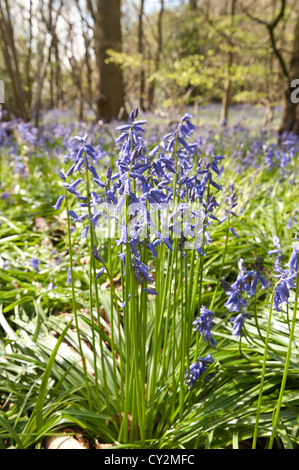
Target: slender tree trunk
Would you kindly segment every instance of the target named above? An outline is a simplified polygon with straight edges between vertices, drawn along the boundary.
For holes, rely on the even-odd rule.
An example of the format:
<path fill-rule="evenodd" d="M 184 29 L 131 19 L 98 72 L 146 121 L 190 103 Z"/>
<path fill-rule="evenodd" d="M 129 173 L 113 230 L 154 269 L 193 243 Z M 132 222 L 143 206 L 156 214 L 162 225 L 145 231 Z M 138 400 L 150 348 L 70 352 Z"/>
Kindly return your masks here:
<path fill-rule="evenodd" d="M 82 86 L 78 87 L 78 109 L 77 113 L 78 119 L 79 121 L 83 121 L 83 116 L 84 118 L 83 111 L 83 99 Z"/>
<path fill-rule="evenodd" d="M 112 62 L 108 63 L 106 61 L 108 58 L 107 50 L 121 51 L 121 4 L 120 0 L 96 0 L 97 9 L 94 13 L 94 42 L 97 72 L 97 119 L 103 119 L 108 122 L 114 118 L 116 119 L 121 118 L 125 111 L 124 100 L 124 88 L 121 68 Z"/>
<path fill-rule="evenodd" d="M 226 76 L 224 86 L 224 91 L 222 99 L 221 115 L 220 119 L 223 124 L 226 124 L 228 119 L 228 115 L 231 98 L 231 68 L 233 64 L 233 52 L 231 46 L 228 52 L 228 56 L 226 70 Z M 234 24 L 235 10 L 236 4 L 236 0 L 230 0 L 231 2 L 230 6 L 231 26 L 235 25 Z"/>
<path fill-rule="evenodd" d="M 90 25 L 87 19 L 82 10 L 80 0 L 76 0 L 76 4 L 81 18 L 82 34 L 84 42 L 85 54 L 84 66 L 86 67 L 87 91 L 85 96 L 91 109 L 93 108 L 93 88 L 92 73 L 93 71 L 92 66 L 91 51 L 93 47 L 90 32 L 93 28 Z M 94 13 L 92 4 L 90 1 L 86 4 L 94 20 L 96 14 Z"/>
<path fill-rule="evenodd" d="M 140 8 L 138 18 L 138 52 L 142 57 L 144 52 L 143 47 L 143 26 L 144 4 L 144 0 L 140 0 Z M 139 103 L 140 108 L 144 113 L 145 109 L 144 103 L 145 85 L 145 75 L 144 68 L 142 68 L 140 74 L 140 82 Z"/>
<path fill-rule="evenodd" d="M 32 0 L 30 0 L 29 9 L 29 22 L 28 26 L 29 28 L 28 49 L 26 68 L 27 90 L 27 101 L 28 107 L 30 110 L 32 99 L 32 85 L 33 81 L 32 76 L 32 69 L 31 65 L 32 57 L 32 37 L 33 39 L 32 30 Z"/>
<path fill-rule="evenodd" d="M 53 39 L 53 54 L 55 62 L 54 63 L 55 88 L 55 100 L 54 100 L 56 108 L 60 109 L 62 102 L 63 89 L 62 91 L 61 69 L 59 51 L 59 47 L 58 49 L 59 42 L 57 32 L 55 31 Z"/>
<path fill-rule="evenodd" d="M 29 120 L 28 112 L 26 108 L 19 65 L 18 57 L 16 49 L 13 29 L 12 25 L 9 5 L 8 0 L 0 0 L 0 20 L 1 46 L 6 66 L 10 77 L 14 95 L 14 106 L 13 111 L 16 116 L 21 118 L 25 121 Z"/>
<path fill-rule="evenodd" d="M 282 116 L 281 122 L 279 130 L 279 136 L 284 132 L 293 132 L 299 135 L 299 104 L 291 101 L 291 95 L 294 90 L 291 86 L 293 79 L 299 79 L 299 9 L 297 12 L 297 17 L 294 34 L 293 48 L 289 66 L 289 85 L 286 90 Z"/>
<path fill-rule="evenodd" d="M 42 92 L 45 78 L 47 73 L 47 69 L 51 58 L 51 54 L 53 46 L 55 39 L 55 26 L 60 15 L 63 4 L 62 0 L 60 2 L 53 21 L 52 18 L 52 10 L 53 0 L 50 0 L 48 8 L 49 14 L 49 18 L 45 18 L 43 14 L 43 19 L 47 27 L 48 34 L 50 34 L 51 38 L 50 45 L 43 58 L 42 63 L 38 77 L 37 84 L 37 88 L 34 101 L 32 104 L 32 115 L 34 118 L 35 126 L 38 127 L 39 123 L 39 118 L 42 101 Z"/>
<path fill-rule="evenodd" d="M 92 69 L 90 52 L 91 42 L 88 34 L 88 30 L 84 31 L 84 26 L 83 28 L 83 34 L 85 49 L 85 63 L 87 75 L 87 86 L 88 90 L 87 93 L 87 97 L 90 107 L 92 107 L 93 86 L 92 81 Z"/>
<path fill-rule="evenodd" d="M 160 10 L 158 20 L 158 39 L 157 52 L 155 60 L 155 71 L 157 71 L 160 65 L 161 57 L 162 57 L 163 45 L 163 36 L 162 23 L 164 11 L 164 0 L 160 0 Z M 149 107 L 153 112 L 154 106 L 155 83 L 155 82 L 156 81 L 152 80 L 149 86 L 148 93 L 148 99 Z"/>
<path fill-rule="evenodd" d="M 47 53 L 44 57 L 40 71 L 35 98 L 35 100 L 32 106 L 32 116 L 34 119 L 34 123 L 35 127 L 38 127 L 39 123 L 39 119 L 41 104 L 41 97 L 43 86 L 44 81 L 46 74 L 47 69 L 50 58 L 50 48 Z"/>

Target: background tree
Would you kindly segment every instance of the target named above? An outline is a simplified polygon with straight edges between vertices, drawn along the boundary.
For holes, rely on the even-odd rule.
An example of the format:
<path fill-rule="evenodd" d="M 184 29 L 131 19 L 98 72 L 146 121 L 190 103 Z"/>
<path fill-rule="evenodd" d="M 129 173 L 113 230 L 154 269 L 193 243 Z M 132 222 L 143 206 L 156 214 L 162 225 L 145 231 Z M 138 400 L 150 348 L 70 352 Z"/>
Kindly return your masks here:
<path fill-rule="evenodd" d="M 289 82 L 285 92 L 285 97 L 283 109 L 282 118 L 279 130 L 280 135 L 284 132 L 293 132 L 299 135 L 299 105 L 291 100 L 291 93 L 295 90 L 291 87 L 293 79 L 299 79 L 299 8 L 297 11 L 297 18 L 294 30 L 294 35 L 292 52 L 289 64 L 289 72 L 288 76 Z"/>
<path fill-rule="evenodd" d="M 120 0 L 96 0 L 94 7 L 91 1 L 88 1 L 88 6 L 94 21 L 94 47 L 97 71 L 97 91 L 98 95 L 96 99 L 97 109 L 97 119 L 104 119 L 109 122 L 112 118 L 118 118 L 124 115 L 125 110 L 123 78 L 121 68 L 116 64 L 108 60 L 107 50 L 117 51 L 121 51 L 122 40 L 121 33 L 121 4 Z"/>
<path fill-rule="evenodd" d="M 221 122 L 226 124 L 228 117 L 228 113 L 230 104 L 231 84 L 231 71 L 233 64 L 234 57 L 232 41 L 229 41 L 229 48 L 227 54 L 226 75 L 224 83 L 224 90 L 222 99 L 221 116 Z M 231 30 L 234 26 L 235 15 L 236 5 L 236 0 L 230 0 L 229 10 L 230 20 L 230 24 Z"/>
<path fill-rule="evenodd" d="M 144 0 L 140 0 L 140 6 L 138 18 L 138 51 L 141 57 L 143 57 L 144 51 L 144 46 L 143 44 L 144 40 L 143 27 L 144 5 L 145 1 Z M 141 110 L 145 112 L 144 98 L 145 100 L 145 73 L 144 68 L 142 65 L 140 72 L 140 88 L 139 105 Z"/>
<path fill-rule="evenodd" d="M 12 23 L 10 6 L 8 0 L 0 0 L 0 22 L 1 44 L 1 48 L 3 53 L 6 69 L 9 77 L 13 92 L 13 105 L 11 101 L 8 106 L 15 116 L 21 118 L 26 122 L 29 118 L 28 106 L 27 108 L 26 105 L 19 62 L 19 57 L 16 45 L 15 36 Z"/>
<path fill-rule="evenodd" d="M 164 5 L 164 0 L 160 0 L 160 8 L 158 16 L 157 27 L 157 39 L 156 54 L 154 60 L 154 67 L 155 73 L 159 71 L 163 50 L 163 27 Z M 153 111 L 154 107 L 154 96 L 156 83 L 153 77 L 149 84 L 148 97 L 148 101 L 149 109 Z"/>
<path fill-rule="evenodd" d="M 125 117 L 125 106 L 129 108 L 139 105 L 140 109 L 166 115 L 180 114 L 187 107 L 194 106 L 194 113 L 200 113 L 200 106 L 209 103 L 218 103 L 219 118 L 228 119 L 230 105 L 241 103 L 265 105 L 265 126 L 273 119 L 275 109 L 285 100 L 285 89 L 290 96 L 291 77 L 296 77 L 298 60 L 293 42 L 296 19 L 297 0 L 228 0 L 221 2 L 217 0 L 182 0 L 178 2 L 135 0 L 44 0 L 40 2 L 15 0 L 0 0 L 0 77 L 6 84 L 6 105 L 12 117 L 33 121 L 37 126 L 42 122 L 43 111 L 76 107 L 79 118 L 109 120 Z M 294 128 L 294 108 L 286 101 L 281 129 Z"/>

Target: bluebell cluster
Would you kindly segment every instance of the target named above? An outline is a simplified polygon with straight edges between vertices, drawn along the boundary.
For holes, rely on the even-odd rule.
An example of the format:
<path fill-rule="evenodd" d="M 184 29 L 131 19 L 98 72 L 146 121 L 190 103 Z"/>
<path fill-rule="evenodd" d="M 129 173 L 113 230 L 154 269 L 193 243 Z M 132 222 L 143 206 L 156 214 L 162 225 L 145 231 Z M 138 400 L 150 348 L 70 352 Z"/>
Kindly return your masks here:
<path fill-rule="evenodd" d="M 164 135 L 158 144 L 148 151 L 144 134 L 147 121 L 138 119 L 138 108 L 133 108 L 128 123 L 116 127 L 119 136 L 114 140 L 119 152 L 114 165 L 107 167 L 105 178 L 97 169 L 107 155 L 100 146 L 93 146 L 87 133 L 75 137 L 74 142 L 67 141 L 64 162 L 71 164 L 66 172 L 57 167 L 58 174 L 66 191 L 76 198 L 77 206 L 68 211 L 73 224 L 82 224 L 81 237 L 86 238 L 91 228 L 95 233 L 106 225 L 111 216 L 110 208 L 103 209 L 103 203 L 111 204 L 113 215 L 119 223 L 119 232 L 115 240 L 124 275 L 129 268 L 148 295 L 158 295 L 151 261 L 158 257 L 158 247 L 164 244 L 169 251 L 173 251 L 175 236 L 179 235 L 178 247 L 183 257 L 186 256 L 188 236 L 192 238 L 199 218 L 202 223 L 202 238 L 193 245 L 198 257 L 205 256 L 206 249 L 213 241 L 210 232 L 210 225 L 228 223 L 228 229 L 237 239 L 238 235 L 231 224 L 236 216 L 237 195 L 234 185 L 228 183 L 226 194 L 220 207 L 217 194 L 223 190 L 222 176 L 224 159 L 221 150 L 226 138 L 235 142 L 232 136 L 246 131 L 239 126 L 230 131 L 223 129 L 222 141 L 217 149 L 208 134 L 205 141 L 200 136 L 193 142 L 189 142 L 196 128 L 191 121 L 192 117 L 188 112 L 184 115 L 175 129 Z M 235 281 L 231 284 L 225 281 L 221 283 L 227 297 L 225 307 L 236 315 L 230 318 L 232 325 L 232 335 L 240 337 L 245 321 L 252 317 L 248 310 L 250 297 L 256 296 L 258 288 L 265 289 L 270 286 L 264 276 L 264 263 L 262 257 L 257 257 L 253 269 L 246 269 L 242 258 L 238 264 L 239 271 Z M 265 165 L 269 168 L 278 164 L 282 170 L 294 159 L 295 143 L 284 142 L 283 148 L 262 144 L 262 139 L 246 149 L 234 148 L 235 157 L 240 160 L 239 171 L 246 165 Z M 279 264 L 281 253 L 279 240 L 275 239 L 275 251 L 278 255 L 276 267 L 281 277 L 275 296 L 275 307 L 288 300 L 288 288 L 293 286 L 297 252 L 296 246 L 288 269 L 283 271 Z M 199 316 L 192 322 L 196 332 L 214 348 L 216 344 L 211 331 L 214 313 L 202 304 Z M 188 387 L 192 386 L 212 362 L 212 357 L 208 355 L 194 363 L 186 373 L 185 380 Z M 192 212 L 190 221 L 182 220 L 182 212 L 189 203 L 198 203 L 201 210 Z M 162 209 L 166 207 L 173 208 L 168 219 L 161 218 L 158 225 L 155 215 L 157 208 Z M 60 210 L 66 195 L 61 194 L 54 205 L 53 209 Z M 104 264 L 99 255 L 99 247 L 95 246 L 91 253 L 98 262 Z M 258 161 L 253 157 L 263 152 L 265 156 L 264 162 Z M 105 272 L 104 266 L 97 272 L 96 279 L 100 278 Z M 144 249 L 149 251 L 148 261 L 143 260 Z M 87 195 L 86 187 L 88 178 L 90 183 L 90 191 Z M 294 215 L 288 224 L 294 222 Z M 184 225 L 184 233 L 179 232 Z M 121 218 L 124 209 L 125 218 Z"/>
<path fill-rule="evenodd" d="M 204 250 L 212 241 L 208 228 L 213 222 L 222 223 L 214 213 L 218 206 L 215 194 L 223 189 L 217 180 L 221 176 L 223 169 L 220 165 L 224 157 L 215 155 L 212 147 L 207 154 L 202 151 L 200 138 L 196 143 L 187 143 L 186 138 L 190 137 L 196 128 L 191 121 L 192 115 L 186 113 L 174 131 L 164 135 L 160 143 L 147 153 L 143 139 L 145 120 L 138 120 L 138 109 L 134 108 L 130 115 L 129 122 L 116 128 L 120 135 L 116 139 L 119 150 L 115 173 L 108 167 L 105 181 L 99 176 L 96 169 L 98 162 L 103 156 L 89 143 L 87 134 L 74 137 L 80 148 L 72 146 L 71 166 L 65 174 L 58 168 L 58 173 L 67 191 L 76 197 L 79 213 L 72 209 L 69 214 L 74 223 L 86 222 L 80 235 L 85 239 L 90 228 L 89 220 L 95 230 L 107 223 L 108 211 L 96 210 L 105 200 L 115 208 L 115 214 L 119 214 L 124 207 L 128 208 L 128 219 L 120 219 L 120 235 L 115 245 L 130 247 L 130 268 L 134 271 L 138 282 L 153 282 L 150 266 L 146 266 L 141 257 L 141 249 L 145 242 L 153 258 L 157 257 L 157 247 L 164 243 L 169 250 L 173 251 L 173 239 L 178 225 L 174 222 L 175 216 L 174 212 L 164 223 L 163 232 L 155 222 L 154 215 L 156 208 L 170 207 L 175 201 L 179 203 L 178 212 L 183 211 L 185 202 L 196 202 L 200 204 L 200 214 L 192 212 L 193 220 L 184 223 L 184 232 L 195 238 L 195 222 L 199 216 L 203 222 L 203 242 L 194 244 L 199 255 L 204 255 Z M 85 188 L 85 177 L 75 178 L 76 173 L 82 174 L 85 170 L 85 161 L 92 181 L 99 190 L 90 192 L 88 200 Z M 66 195 L 61 194 L 53 208 L 59 210 Z M 186 237 L 181 237 L 179 247 L 185 256 L 184 245 Z M 119 254 L 125 271 L 126 251 Z M 87 209 L 89 201 L 92 211 L 92 216 L 90 219 Z M 151 233 L 146 237 L 140 237 L 145 229 Z M 75 177 L 73 183 L 68 182 L 69 176 Z M 155 289 L 146 291 L 157 295 Z M 142 212 L 135 207 L 139 205 L 143 208 Z M 230 211 L 236 203 L 231 201 Z"/>
<path fill-rule="evenodd" d="M 230 320 L 233 324 L 232 334 L 235 336 L 240 336 L 242 332 L 242 328 L 247 318 L 251 318 L 251 314 L 245 311 L 249 304 L 248 297 L 255 296 L 258 284 L 260 283 L 262 289 L 270 287 L 270 285 L 262 274 L 264 269 L 264 262 L 263 257 L 258 257 L 255 262 L 254 269 L 248 270 L 245 267 L 243 259 L 240 259 L 238 264 L 239 272 L 236 281 L 231 285 L 225 281 L 220 282 L 228 298 L 225 304 L 226 308 L 231 312 L 235 312 L 238 314 Z"/>

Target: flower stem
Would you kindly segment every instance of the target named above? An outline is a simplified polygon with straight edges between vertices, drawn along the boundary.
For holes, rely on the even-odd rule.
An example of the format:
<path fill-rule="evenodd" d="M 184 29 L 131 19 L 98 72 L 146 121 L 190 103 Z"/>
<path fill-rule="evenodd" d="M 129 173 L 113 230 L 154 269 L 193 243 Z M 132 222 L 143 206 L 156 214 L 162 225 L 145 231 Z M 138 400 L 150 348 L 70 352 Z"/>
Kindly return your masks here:
<path fill-rule="evenodd" d="M 78 323 L 78 319 L 76 303 L 75 290 L 74 277 L 73 260 L 73 256 L 71 234 L 70 226 L 69 205 L 67 189 L 65 189 L 66 208 L 67 216 L 68 236 L 69 250 L 70 262 L 71 278 L 72 300 L 72 304 L 75 321 L 77 335 L 78 341 L 78 345 L 81 357 L 86 387 L 87 397 L 89 405 L 90 410 L 92 409 L 91 400 L 91 395 L 89 386 L 89 382 L 86 365 L 84 354 L 81 341 L 79 324 Z"/>
<path fill-rule="evenodd" d="M 275 290 L 277 283 L 274 287 L 272 292 L 271 299 L 270 309 L 267 328 L 265 343 L 263 359 L 262 371 L 261 375 L 260 388 L 257 407 L 257 412 L 253 438 L 252 449 L 255 449 L 257 440 L 258 432 L 259 419 L 261 410 L 261 406 L 263 390 L 265 374 L 266 370 L 266 365 L 268 349 L 268 345 L 270 334 L 270 327 L 272 318 L 273 306 Z"/>
<path fill-rule="evenodd" d="M 296 322 L 296 317 L 298 304 L 299 290 L 298 274 L 297 272 L 296 281 L 296 287 L 295 300 L 291 328 L 287 354 L 285 366 L 281 384 L 277 407 L 275 413 L 273 423 L 272 432 L 269 443 L 269 449 L 272 449 L 274 439 L 276 434 L 276 430 L 279 418 L 280 411 L 282 403 L 288 372 L 291 357 L 293 338 L 294 340 L 294 334 Z"/>

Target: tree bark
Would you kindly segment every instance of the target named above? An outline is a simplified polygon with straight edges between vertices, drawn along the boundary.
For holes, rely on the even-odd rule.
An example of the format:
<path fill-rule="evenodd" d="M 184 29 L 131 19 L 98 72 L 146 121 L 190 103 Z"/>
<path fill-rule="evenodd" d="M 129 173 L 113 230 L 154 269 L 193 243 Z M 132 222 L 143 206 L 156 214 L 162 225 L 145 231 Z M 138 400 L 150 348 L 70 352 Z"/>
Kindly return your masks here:
<path fill-rule="evenodd" d="M 11 80 L 14 97 L 14 107 L 10 106 L 15 116 L 27 121 L 29 118 L 28 111 L 26 107 L 22 84 L 21 76 L 19 68 L 19 64 L 18 57 L 15 45 L 14 33 L 11 21 L 10 10 L 8 0 L 0 0 L 0 31 L 2 39 L 1 46 L 6 66 Z"/>
<path fill-rule="evenodd" d="M 197 8 L 197 0 L 189 0 L 189 3 L 188 4 L 191 10 L 196 10 Z"/>
<path fill-rule="evenodd" d="M 297 12 L 297 17 L 294 34 L 293 48 L 289 65 L 289 85 L 286 90 L 282 116 L 280 127 L 278 132 L 280 136 L 285 132 L 293 132 L 299 136 L 299 104 L 291 101 L 291 95 L 294 90 L 291 86 L 293 79 L 299 79 L 299 9 Z"/>
<path fill-rule="evenodd" d="M 143 56 L 143 26 L 144 4 L 144 0 L 140 0 L 140 8 L 138 18 L 138 51 L 141 56 Z M 140 82 L 139 101 L 139 105 L 140 108 L 144 113 L 145 109 L 144 103 L 145 85 L 145 73 L 143 68 L 142 67 L 140 74 Z"/>
<path fill-rule="evenodd" d="M 231 99 L 231 68 L 233 64 L 233 52 L 231 46 L 229 46 L 230 48 L 228 52 L 228 56 L 226 70 L 226 76 L 224 86 L 224 90 L 222 99 L 221 114 L 221 123 L 225 125 L 227 123 L 228 117 L 229 108 Z M 235 25 L 234 24 L 235 9 L 236 5 L 236 0 L 231 0 L 230 9 L 231 22 L 231 26 Z"/>
<path fill-rule="evenodd" d="M 160 8 L 157 27 L 158 27 L 158 40 L 157 51 L 155 61 L 155 70 L 156 72 L 159 68 L 162 55 L 163 47 L 163 36 L 162 23 L 164 11 L 164 0 L 160 0 Z M 148 97 L 149 109 L 153 112 L 154 106 L 155 82 L 154 79 L 150 84 L 149 86 L 148 93 Z"/>
<path fill-rule="evenodd" d="M 55 15 L 54 22 L 52 19 L 52 0 L 50 0 L 49 5 L 49 18 L 45 18 L 43 14 L 43 20 L 46 24 L 47 30 L 51 37 L 50 45 L 43 58 L 43 59 L 37 83 L 37 88 L 34 102 L 32 102 L 31 110 L 34 121 L 36 128 L 39 124 L 39 116 L 40 112 L 42 95 L 42 91 L 47 70 L 51 57 L 51 53 L 54 42 L 55 34 L 55 26 L 60 15 L 63 4 L 63 1 L 61 0 Z"/>
<path fill-rule="evenodd" d="M 30 109 L 32 100 L 32 86 L 33 82 L 32 73 L 32 65 L 31 67 L 33 53 L 32 55 L 32 41 L 33 37 L 32 28 L 32 0 L 30 0 L 29 7 L 29 23 L 28 25 L 29 29 L 28 50 L 26 68 L 27 92 L 27 104 L 29 109 Z"/>
<path fill-rule="evenodd" d="M 78 107 L 77 116 L 79 121 L 83 121 L 84 115 L 84 105 L 83 107 L 84 101 L 83 91 L 82 74 L 82 68 L 83 66 L 82 61 L 78 62 L 75 57 L 74 50 L 74 41 L 73 24 L 70 22 L 68 22 L 68 39 L 67 44 L 70 45 L 70 52 L 65 45 L 65 54 L 67 57 L 71 66 L 73 82 L 76 88 L 76 95 L 78 103 Z"/>
<path fill-rule="evenodd" d="M 108 63 L 105 61 L 108 59 L 107 50 L 121 51 L 121 4 L 120 0 L 96 0 L 96 11 L 91 5 L 92 2 L 89 2 L 94 18 L 94 43 L 97 72 L 97 119 L 103 119 L 108 122 L 113 118 L 117 119 L 121 118 L 125 111 L 124 98 L 124 88 L 121 68 L 112 62 Z"/>

